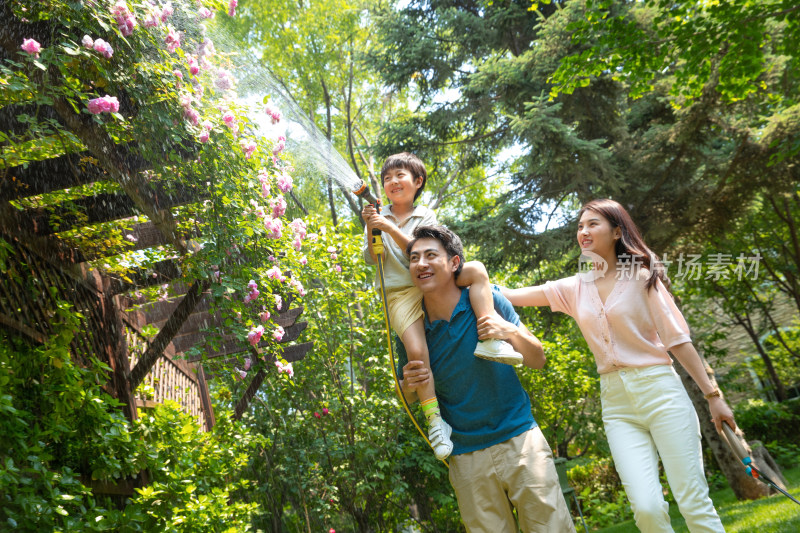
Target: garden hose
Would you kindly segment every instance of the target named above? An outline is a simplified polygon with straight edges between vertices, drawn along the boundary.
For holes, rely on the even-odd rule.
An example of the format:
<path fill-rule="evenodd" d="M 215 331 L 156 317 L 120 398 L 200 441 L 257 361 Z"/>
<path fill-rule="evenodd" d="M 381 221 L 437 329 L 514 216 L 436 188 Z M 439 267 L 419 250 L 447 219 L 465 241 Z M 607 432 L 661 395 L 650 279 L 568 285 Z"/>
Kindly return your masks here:
<path fill-rule="evenodd" d="M 373 229 L 371 247 L 377 258 L 377 262 L 380 286 L 380 293 L 382 304 L 385 324 L 387 343 L 390 356 L 392 372 L 394 378 L 396 391 L 402 402 L 404 408 L 414 425 L 425 440 L 428 445 L 432 447 L 430 441 L 412 413 L 409 405 L 402 391 L 396 369 L 396 364 L 391 336 L 391 326 L 388 312 L 387 299 L 382 259 L 384 251 L 384 247 L 380 230 Z M 440 460 L 449 468 L 449 465 L 445 459 Z M 376 210 L 380 210 L 379 203 L 376 202 Z"/>
<path fill-rule="evenodd" d="M 747 474 L 755 479 L 759 479 L 771 486 L 775 489 L 794 502 L 800 505 L 800 501 L 791 496 L 788 492 L 779 487 L 776 483 L 767 476 L 758 470 L 744 447 L 743 447 L 731 426 L 725 421 L 723 421 L 723 436 L 734 453 L 742 462 L 745 465 Z"/>

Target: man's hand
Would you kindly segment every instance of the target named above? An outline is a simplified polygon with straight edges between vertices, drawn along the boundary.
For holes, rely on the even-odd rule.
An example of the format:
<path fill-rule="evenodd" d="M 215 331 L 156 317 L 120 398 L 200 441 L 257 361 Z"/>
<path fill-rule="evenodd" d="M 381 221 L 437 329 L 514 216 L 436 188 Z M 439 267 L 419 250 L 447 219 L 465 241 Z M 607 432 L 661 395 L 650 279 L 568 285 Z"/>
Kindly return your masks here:
<path fill-rule="evenodd" d="M 430 371 L 425 366 L 423 362 L 418 360 L 410 361 L 403 367 L 403 378 L 404 388 L 411 390 L 415 390 L 419 387 L 426 384 L 430 381 Z"/>
<path fill-rule="evenodd" d="M 496 313 L 478 318 L 477 325 L 478 334 L 480 340 L 492 338 L 508 341 L 519 354 L 523 355 L 523 364 L 529 368 L 538 369 L 543 367 L 546 361 L 541 342 L 522 324 L 517 326 L 505 320 Z"/>
<path fill-rule="evenodd" d="M 494 312 L 493 314 L 482 317 L 477 320 L 478 335 L 480 340 L 484 340 L 492 338 L 503 340 L 507 340 L 518 331 L 517 326 L 505 320 Z"/>
<path fill-rule="evenodd" d="M 431 377 L 430 372 L 425 366 L 422 361 L 417 360 L 409 361 L 403 368 L 403 380 L 401 380 L 401 385 L 402 391 L 409 403 L 412 403 L 418 400 L 416 392 L 417 388 L 430 382 Z"/>

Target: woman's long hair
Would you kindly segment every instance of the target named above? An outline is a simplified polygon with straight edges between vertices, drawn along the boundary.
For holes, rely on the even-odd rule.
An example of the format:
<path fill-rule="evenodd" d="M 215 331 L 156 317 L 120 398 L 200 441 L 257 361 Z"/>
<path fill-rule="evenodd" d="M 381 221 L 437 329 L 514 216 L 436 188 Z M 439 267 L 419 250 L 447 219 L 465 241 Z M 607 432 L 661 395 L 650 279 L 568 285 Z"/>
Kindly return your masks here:
<path fill-rule="evenodd" d="M 592 211 L 604 217 L 614 227 L 619 227 L 621 231 L 621 238 L 616 241 L 615 252 L 619 262 L 632 262 L 646 267 L 651 272 L 646 284 L 648 290 L 655 286 L 659 278 L 669 292 L 670 290 L 670 282 L 665 269 L 658 256 L 647 247 L 637 227 L 624 207 L 614 200 L 606 199 L 596 199 L 585 204 L 578 213 L 579 220 L 585 211 Z"/>

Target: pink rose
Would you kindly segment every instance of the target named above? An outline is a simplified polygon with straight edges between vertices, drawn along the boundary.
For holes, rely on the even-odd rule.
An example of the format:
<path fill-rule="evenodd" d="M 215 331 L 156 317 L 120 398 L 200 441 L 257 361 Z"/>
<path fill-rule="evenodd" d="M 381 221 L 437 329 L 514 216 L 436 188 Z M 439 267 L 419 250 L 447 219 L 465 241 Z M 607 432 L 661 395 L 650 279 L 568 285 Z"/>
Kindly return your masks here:
<path fill-rule="evenodd" d="M 166 22 L 166 21 L 174 12 L 174 10 L 170 2 L 169 2 L 163 6 L 160 17 L 162 22 Z"/>
<path fill-rule="evenodd" d="M 264 226 L 268 233 L 267 237 L 273 239 L 277 239 L 282 236 L 283 226 L 282 221 L 278 218 L 270 218 L 264 220 Z"/>
<path fill-rule="evenodd" d="M 192 75 L 196 75 L 199 73 L 200 69 L 195 58 L 194 57 L 190 57 L 188 61 L 189 70 Z"/>
<path fill-rule="evenodd" d="M 90 100 L 87 105 L 88 111 L 93 114 L 106 113 L 114 113 L 119 111 L 119 103 L 116 97 L 112 97 L 106 94 L 104 97 L 97 98 Z"/>
<path fill-rule="evenodd" d="M 277 185 L 280 190 L 284 193 L 288 193 L 292 189 L 293 185 L 293 180 L 288 174 L 282 173 L 277 179 Z"/>
<path fill-rule="evenodd" d="M 257 147 L 256 143 L 252 140 L 247 141 L 243 140 L 240 143 L 246 159 L 250 159 Z"/>
<path fill-rule="evenodd" d="M 272 124 L 276 124 L 280 121 L 281 117 L 281 113 L 274 105 L 268 104 L 265 108 L 265 112 L 270 118 Z"/>
<path fill-rule="evenodd" d="M 228 13 L 231 17 L 235 16 L 235 9 L 238 5 L 238 0 L 230 0 L 229 5 Z"/>
<path fill-rule="evenodd" d="M 282 152 L 285 148 L 285 138 L 281 135 L 278 140 L 274 146 L 272 152 L 274 156 L 276 156 Z"/>
<path fill-rule="evenodd" d="M 290 280 L 290 285 L 298 291 L 301 295 L 305 295 L 305 290 L 302 284 L 299 280 L 295 279 Z"/>
<path fill-rule="evenodd" d="M 284 365 L 281 361 L 277 360 L 276 359 L 275 364 L 279 373 L 287 373 L 292 378 L 294 374 L 293 370 L 292 363 L 288 363 Z"/>
<path fill-rule="evenodd" d="M 176 49 L 180 47 L 180 34 L 173 29 L 175 28 L 169 27 L 167 36 L 165 37 L 165 41 L 167 48 L 170 53 L 174 53 Z"/>
<path fill-rule="evenodd" d="M 203 130 L 199 136 L 198 138 L 201 143 L 207 143 L 209 139 L 209 133 L 207 130 Z"/>
<path fill-rule="evenodd" d="M 25 52 L 29 54 L 34 55 L 37 59 L 41 50 L 41 45 L 35 40 L 31 38 L 25 38 L 20 48 Z"/>
<path fill-rule="evenodd" d="M 214 82 L 216 87 L 221 90 L 228 90 L 234 88 L 234 79 L 230 72 L 224 69 L 219 69 L 217 72 L 217 77 Z"/>
<path fill-rule="evenodd" d="M 234 124 L 236 119 L 234 115 L 231 111 L 226 111 L 223 115 L 222 117 L 223 121 L 228 127 L 232 128 Z"/>
<path fill-rule="evenodd" d="M 82 41 L 83 46 L 88 49 L 92 49 L 94 45 L 94 42 L 92 38 L 88 35 L 84 35 Z"/>
<path fill-rule="evenodd" d="M 329 414 L 329 409 L 327 408 L 323 408 L 322 413 L 323 416 L 325 416 Z"/>
<path fill-rule="evenodd" d="M 297 218 L 292 221 L 289 225 L 292 229 L 293 233 L 301 240 L 305 238 L 306 236 L 307 227 L 305 223 L 302 219 Z"/>
<path fill-rule="evenodd" d="M 272 210 L 272 214 L 273 218 L 277 218 L 283 216 L 285 213 L 287 208 L 287 204 L 283 196 L 280 195 L 269 200 L 269 204 Z"/>
<path fill-rule="evenodd" d="M 262 322 L 267 322 L 270 318 L 271 314 L 267 311 L 262 311 L 264 312 L 260 313 L 259 318 Z"/>
<path fill-rule="evenodd" d="M 209 19 L 214 17 L 214 13 L 212 11 L 205 7 L 201 7 L 198 11 L 199 16 L 204 19 Z"/>
<path fill-rule="evenodd" d="M 125 0 L 118 0 L 113 9 L 112 8 L 112 13 L 118 25 L 118 28 L 123 36 L 129 36 L 132 34 L 137 23 L 135 16 L 130 11 Z"/>
<path fill-rule="evenodd" d="M 198 111 L 191 107 L 187 107 L 185 110 L 185 114 L 186 118 L 190 121 L 192 125 L 197 126 L 199 122 L 200 115 Z"/>
<path fill-rule="evenodd" d="M 147 28 L 152 28 L 160 26 L 160 18 L 157 13 L 152 12 L 148 12 L 142 24 Z"/>
<path fill-rule="evenodd" d="M 94 41 L 93 46 L 94 50 L 101 53 L 107 59 L 113 57 L 113 49 L 110 44 L 102 39 L 99 38 Z"/>
<path fill-rule="evenodd" d="M 248 341 L 252 344 L 250 345 L 256 346 L 260 340 L 264 332 L 264 327 L 259 325 L 251 330 L 248 334 Z"/>

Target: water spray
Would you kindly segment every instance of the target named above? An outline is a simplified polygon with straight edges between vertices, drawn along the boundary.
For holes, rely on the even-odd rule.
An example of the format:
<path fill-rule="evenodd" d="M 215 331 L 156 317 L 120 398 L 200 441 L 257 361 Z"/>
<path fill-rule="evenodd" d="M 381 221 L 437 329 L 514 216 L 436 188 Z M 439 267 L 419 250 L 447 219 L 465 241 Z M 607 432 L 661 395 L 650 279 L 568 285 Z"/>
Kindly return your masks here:
<path fill-rule="evenodd" d="M 252 67 L 262 63 L 250 52 L 242 64 L 247 65 L 239 86 L 238 95 L 243 102 L 254 108 L 250 116 L 255 118 L 265 116 L 256 109 L 263 106 L 266 93 L 282 112 L 285 119 L 286 146 L 291 149 L 295 164 L 305 170 L 311 170 L 335 182 L 343 189 L 371 204 L 380 214 L 381 202 L 371 192 L 366 184 L 345 161 L 330 141 L 271 73 L 265 67 Z M 406 412 L 425 441 L 430 445 L 430 441 L 411 412 L 410 407 L 402 391 L 397 373 L 393 347 L 384 278 L 383 261 L 384 247 L 380 229 L 373 229 L 371 233 L 371 247 L 377 258 L 378 273 L 387 340 L 396 391 Z M 277 137 L 278 133 L 263 118 L 258 123 L 260 135 Z M 445 466 L 450 466 L 443 459 Z"/>

